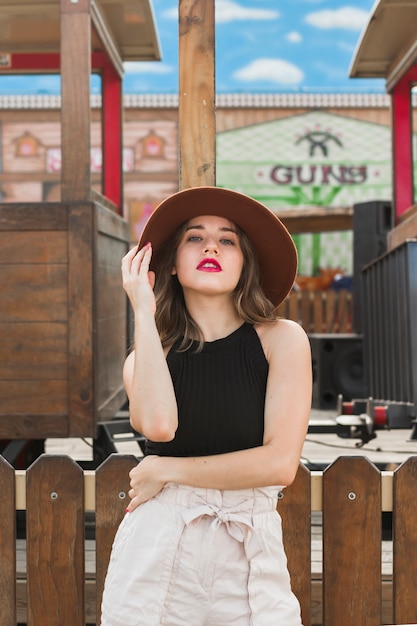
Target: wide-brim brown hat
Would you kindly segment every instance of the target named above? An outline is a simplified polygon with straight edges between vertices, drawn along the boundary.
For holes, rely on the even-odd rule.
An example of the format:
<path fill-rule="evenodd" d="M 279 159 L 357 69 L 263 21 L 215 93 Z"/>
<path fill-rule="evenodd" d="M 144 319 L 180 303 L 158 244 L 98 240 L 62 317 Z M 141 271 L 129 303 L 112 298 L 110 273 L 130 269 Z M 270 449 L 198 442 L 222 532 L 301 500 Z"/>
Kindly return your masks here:
<path fill-rule="evenodd" d="M 223 188 L 202 186 L 184 189 L 170 196 L 158 205 L 149 218 L 142 232 L 139 243 L 140 248 L 148 241 L 152 244 L 153 254 L 150 269 L 158 274 L 160 253 L 179 226 L 197 216 L 210 215 L 220 216 L 238 225 L 246 234 L 256 250 L 261 272 L 263 291 L 276 307 L 284 300 L 293 286 L 297 270 L 297 251 L 291 236 L 286 227 L 272 211 L 255 199 L 235 191 Z"/>

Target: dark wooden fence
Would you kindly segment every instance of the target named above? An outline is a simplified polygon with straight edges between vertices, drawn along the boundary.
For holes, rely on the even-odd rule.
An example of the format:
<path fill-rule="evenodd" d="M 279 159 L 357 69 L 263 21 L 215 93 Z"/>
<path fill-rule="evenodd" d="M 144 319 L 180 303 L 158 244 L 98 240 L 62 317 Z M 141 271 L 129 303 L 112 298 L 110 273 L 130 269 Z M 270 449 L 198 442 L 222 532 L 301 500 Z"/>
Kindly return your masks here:
<path fill-rule="evenodd" d="M 295 483 L 283 492 L 278 507 L 283 519 L 284 537 L 294 590 L 301 602 L 304 626 L 376 626 L 417 622 L 417 594 L 415 588 L 417 577 L 417 457 L 411 457 L 393 472 L 382 472 L 364 457 L 340 457 L 322 472 L 311 472 L 301 464 Z M 123 517 L 128 499 L 128 472 L 137 461 L 135 457 L 116 454 L 111 456 L 95 471 L 85 471 L 67 456 L 43 455 L 25 471 L 16 471 L 0 456 L 0 483 L 1 505 L 0 528 L 0 626 L 11 626 L 17 622 L 33 626 L 82 626 L 99 622 L 101 595 L 112 542 L 117 525 Z M 381 575 L 381 519 L 383 511 L 393 511 L 392 575 Z M 322 574 L 311 575 L 311 516 L 322 515 Z M 16 530 L 16 511 L 26 511 L 26 541 Z M 87 515 L 94 520 L 95 535 L 92 539 L 85 536 Z"/>
<path fill-rule="evenodd" d="M 337 291 L 330 289 L 328 290 L 312 291 L 306 290 L 291 293 L 287 299 L 280 306 L 278 312 L 281 317 L 294 320 L 301 324 L 304 329 L 307 333 L 348 333 L 352 332 L 353 305 L 352 292 L 345 290 L 341 290 Z"/>

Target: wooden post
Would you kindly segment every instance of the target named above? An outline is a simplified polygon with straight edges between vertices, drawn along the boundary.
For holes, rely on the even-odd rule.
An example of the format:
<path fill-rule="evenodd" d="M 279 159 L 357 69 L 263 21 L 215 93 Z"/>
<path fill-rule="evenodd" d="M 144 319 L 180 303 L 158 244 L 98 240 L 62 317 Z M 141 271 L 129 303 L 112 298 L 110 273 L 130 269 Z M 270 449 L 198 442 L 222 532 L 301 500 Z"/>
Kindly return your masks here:
<path fill-rule="evenodd" d="M 103 110 L 102 133 L 103 155 L 103 190 L 105 196 L 117 205 L 120 216 L 123 210 L 123 196 L 122 192 L 123 182 L 122 109 L 123 111 L 122 88 L 122 80 L 108 58 L 105 58 L 102 70 L 102 106 Z"/>
<path fill-rule="evenodd" d="M 91 29 L 90 0 L 61 0 L 61 92 L 62 96 L 61 109 L 61 140 L 62 148 L 61 193 L 63 202 L 89 199 L 91 187 L 90 160 L 90 151 L 91 141 L 90 137 L 91 121 L 90 95 L 91 55 Z"/>
<path fill-rule="evenodd" d="M 179 152 L 180 156 L 179 177 L 179 187 L 183 189 L 194 186 L 215 185 L 215 37 L 214 0 L 179 0 Z"/>
<path fill-rule="evenodd" d="M 412 119 L 411 112 L 412 108 L 411 97 L 411 92 L 412 84 L 408 75 L 406 75 L 394 87 L 391 98 L 392 128 L 392 146 L 393 174 L 394 187 L 393 191 L 395 214 L 395 224 L 399 223 L 400 216 L 413 204 L 414 189 L 413 188 L 413 174 Z"/>
<path fill-rule="evenodd" d="M 16 525 L 15 504 L 16 500 L 15 479 L 15 472 L 13 467 L 0 454 L 0 489 L 2 505 L 0 535 L 0 550 L 2 561 L 0 576 L 0 626 L 6 626 L 16 623 Z"/>
<path fill-rule="evenodd" d="M 82 435 L 86 428 L 95 434 L 94 395 L 98 390 L 94 383 L 94 357 L 97 346 L 97 329 L 93 314 L 95 310 L 93 279 L 96 268 L 93 268 L 94 260 L 93 233 L 94 225 L 93 221 L 95 212 L 91 203 L 72 203 L 68 209 L 68 298 L 69 302 L 68 315 L 68 396 L 69 436 L 76 437 Z"/>

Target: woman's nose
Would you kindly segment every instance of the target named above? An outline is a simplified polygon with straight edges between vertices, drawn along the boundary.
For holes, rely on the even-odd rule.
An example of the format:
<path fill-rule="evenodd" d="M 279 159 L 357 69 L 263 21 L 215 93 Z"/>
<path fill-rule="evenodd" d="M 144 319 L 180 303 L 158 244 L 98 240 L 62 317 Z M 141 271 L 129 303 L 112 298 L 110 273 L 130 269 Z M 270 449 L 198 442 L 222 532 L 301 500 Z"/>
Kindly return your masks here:
<path fill-rule="evenodd" d="M 218 254 L 218 248 L 216 243 L 214 242 L 210 242 L 206 244 L 204 248 L 204 253 L 213 253 Z"/>

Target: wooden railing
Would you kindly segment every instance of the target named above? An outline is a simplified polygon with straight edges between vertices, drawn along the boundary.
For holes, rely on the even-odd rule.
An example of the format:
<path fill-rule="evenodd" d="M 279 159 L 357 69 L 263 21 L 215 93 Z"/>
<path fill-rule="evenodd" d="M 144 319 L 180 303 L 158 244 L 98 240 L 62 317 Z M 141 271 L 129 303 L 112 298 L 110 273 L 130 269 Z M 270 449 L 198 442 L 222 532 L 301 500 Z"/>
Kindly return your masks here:
<path fill-rule="evenodd" d="M 285 490 L 277 506 L 283 518 L 284 541 L 294 590 L 301 602 L 304 626 L 376 626 L 417 622 L 417 594 L 415 588 L 417 577 L 417 457 L 411 457 L 393 472 L 382 472 L 364 457 L 340 457 L 322 472 L 311 472 L 301 464 L 294 484 Z M 129 469 L 137 463 L 136 457 L 116 454 L 111 456 L 95 471 L 85 471 L 67 456 L 43 455 L 25 471 L 16 471 L 0 456 L 0 492 L 1 496 L 0 539 L 0 626 L 11 626 L 17 622 L 33 626 L 81 626 L 99 622 L 101 595 L 113 537 L 126 508 Z M 381 575 L 381 514 L 385 511 L 393 511 L 392 574 Z M 322 519 L 322 546 L 319 557 L 323 573 L 312 576 L 311 518 L 319 514 Z M 26 541 L 18 536 L 16 545 L 16 511 L 25 511 Z M 86 515 L 95 516 L 94 538 L 85 539 Z"/>
<path fill-rule="evenodd" d="M 330 289 L 322 291 L 306 291 L 291 292 L 287 299 L 282 303 L 278 310 L 279 315 L 284 318 L 294 320 L 301 324 L 307 333 L 348 333 L 352 332 L 352 315 L 353 309 L 352 292 L 345 290 L 341 290 L 337 291 Z"/>

